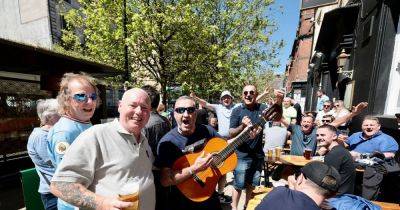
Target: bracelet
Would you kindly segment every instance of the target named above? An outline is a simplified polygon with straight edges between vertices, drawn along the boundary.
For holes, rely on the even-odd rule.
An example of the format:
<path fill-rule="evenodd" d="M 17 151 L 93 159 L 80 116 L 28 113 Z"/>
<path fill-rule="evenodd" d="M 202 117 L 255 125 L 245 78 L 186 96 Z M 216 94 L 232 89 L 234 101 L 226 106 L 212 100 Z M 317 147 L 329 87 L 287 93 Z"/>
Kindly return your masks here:
<path fill-rule="evenodd" d="M 189 174 L 192 175 L 194 174 L 193 170 L 189 167 L 188 166 Z"/>

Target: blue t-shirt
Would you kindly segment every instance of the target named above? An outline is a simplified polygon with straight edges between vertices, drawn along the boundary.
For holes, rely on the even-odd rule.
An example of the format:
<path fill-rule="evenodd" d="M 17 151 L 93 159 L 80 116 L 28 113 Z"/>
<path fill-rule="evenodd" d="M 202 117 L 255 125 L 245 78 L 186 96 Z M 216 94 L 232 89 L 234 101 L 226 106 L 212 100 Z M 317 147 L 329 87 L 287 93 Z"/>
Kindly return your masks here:
<path fill-rule="evenodd" d="M 362 132 L 358 132 L 353 134 L 348 138 L 346 142 L 349 146 L 350 151 L 355 151 L 361 153 L 372 153 L 376 151 L 382 152 L 391 152 L 395 153 L 399 148 L 398 144 L 394 138 L 380 131 L 379 131 L 370 138 L 365 140 L 363 136 L 362 137 Z"/>
<path fill-rule="evenodd" d="M 53 164 L 56 169 L 63 157 L 68 148 L 73 142 L 76 138 L 81 133 L 92 126 L 90 123 L 83 123 L 75 121 L 65 117 L 61 117 L 59 121 L 50 129 L 47 139 L 48 143 L 48 153 Z M 58 198 L 58 204 L 57 206 L 59 210 L 73 210 L 75 207 L 65 202 Z"/>
<path fill-rule="evenodd" d="M 268 209 L 275 210 L 320 210 L 317 204 L 312 199 L 302 192 L 294 190 L 292 190 L 282 186 L 278 186 L 280 187 L 276 187 L 264 197 L 260 204 L 254 209 L 259 210 L 270 210 Z"/>
<path fill-rule="evenodd" d="M 232 115 L 230 121 L 230 128 L 236 128 L 241 125 L 243 117 L 247 116 L 250 118 L 253 125 L 260 122 L 262 120 L 259 116 L 263 113 L 261 112 L 268 107 L 264 104 L 256 104 L 254 108 L 250 110 L 244 105 L 238 106 L 232 111 Z M 240 146 L 235 151 L 239 159 L 240 158 L 263 158 L 264 154 L 262 146 L 262 137 L 263 131 L 261 131 L 256 137 L 255 139 L 250 139 L 246 141 Z"/>
<path fill-rule="evenodd" d="M 317 98 L 317 105 L 316 107 L 317 111 L 321 111 L 323 108 L 323 104 L 327 101 L 329 101 L 329 97 L 325 95 L 321 95 L 323 96 Z"/>
<path fill-rule="evenodd" d="M 55 170 L 54 166 L 52 164 L 47 151 L 47 140 L 48 131 L 44 130 L 41 128 L 34 128 L 33 132 L 30 135 L 28 139 L 27 148 L 28 154 L 32 160 L 35 166 L 37 172 L 40 178 L 40 182 L 38 192 L 42 194 L 46 194 L 50 193 L 49 185 Z"/>
<path fill-rule="evenodd" d="M 213 137 L 220 137 L 216 130 L 210 126 L 201 124 L 198 124 L 193 134 L 189 136 L 184 136 L 178 132 L 178 127 L 174 128 L 165 135 L 160 141 L 158 145 L 158 155 L 156 158 L 155 165 L 159 168 L 172 168 L 175 161 L 179 158 L 184 155 L 182 151 L 185 147 L 203 139 L 209 139 Z M 201 202 L 194 202 L 185 197 L 177 188 L 176 186 L 171 186 L 166 194 L 165 193 L 166 198 L 169 202 L 169 208 L 178 210 L 189 209 L 221 209 L 218 197 L 215 193 L 208 200 Z"/>
<path fill-rule="evenodd" d="M 230 120 L 233 109 L 241 105 L 239 104 L 231 105 L 227 107 L 221 104 L 211 104 L 211 105 L 214 109 L 216 113 L 218 121 L 218 132 L 221 136 L 225 137 L 229 137 Z"/>
<path fill-rule="evenodd" d="M 305 148 L 311 149 L 312 150 L 312 154 L 315 154 L 317 144 L 316 135 L 316 130 L 318 130 L 314 127 L 311 133 L 307 135 L 306 135 L 302 132 L 301 127 L 300 125 L 290 125 L 288 129 L 292 134 L 291 135 L 292 141 L 290 155 L 302 156 Z"/>

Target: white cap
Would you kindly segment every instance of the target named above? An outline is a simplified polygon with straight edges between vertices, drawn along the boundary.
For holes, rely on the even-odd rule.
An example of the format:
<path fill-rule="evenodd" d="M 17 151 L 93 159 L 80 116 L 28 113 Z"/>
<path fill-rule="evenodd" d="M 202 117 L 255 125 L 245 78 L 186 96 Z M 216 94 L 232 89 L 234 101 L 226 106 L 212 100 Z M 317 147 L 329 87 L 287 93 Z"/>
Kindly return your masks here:
<path fill-rule="evenodd" d="M 230 92 L 230 91 L 225 90 L 225 91 L 222 92 L 220 96 L 220 99 L 223 99 L 221 98 L 227 95 L 231 97 L 233 99 L 234 98 Z"/>

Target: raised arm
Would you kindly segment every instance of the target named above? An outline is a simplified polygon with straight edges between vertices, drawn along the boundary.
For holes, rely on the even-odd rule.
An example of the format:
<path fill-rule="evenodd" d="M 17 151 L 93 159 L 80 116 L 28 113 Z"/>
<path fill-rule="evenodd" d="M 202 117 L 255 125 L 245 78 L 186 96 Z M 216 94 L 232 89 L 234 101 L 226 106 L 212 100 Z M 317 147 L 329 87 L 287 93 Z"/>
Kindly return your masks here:
<path fill-rule="evenodd" d="M 366 102 L 362 102 L 358 104 L 357 105 L 352 107 L 352 111 L 344 116 L 334 120 L 330 125 L 334 126 L 335 127 L 339 127 L 341 124 L 346 123 L 350 120 L 355 116 L 359 115 L 368 105 L 368 103 Z"/>
<path fill-rule="evenodd" d="M 193 91 L 192 93 L 191 91 L 190 96 L 197 101 L 200 105 L 209 109 L 215 111 L 215 109 L 214 105 L 209 103 L 205 100 L 198 97 L 196 95 Z"/>
<path fill-rule="evenodd" d="M 69 182 L 53 181 L 55 182 L 51 182 L 51 191 L 54 195 L 71 204 L 78 207 L 88 209 L 98 209 L 102 210 L 126 208 L 133 205 L 131 202 L 125 202 L 121 201 L 116 198 L 106 197 L 101 196 L 94 193 L 85 188 L 82 184 Z"/>
<path fill-rule="evenodd" d="M 257 103 L 269 93 L 269 89 L 267 86 L 264 91 L 259 95 L 257 96 L 256 101 Z"/>

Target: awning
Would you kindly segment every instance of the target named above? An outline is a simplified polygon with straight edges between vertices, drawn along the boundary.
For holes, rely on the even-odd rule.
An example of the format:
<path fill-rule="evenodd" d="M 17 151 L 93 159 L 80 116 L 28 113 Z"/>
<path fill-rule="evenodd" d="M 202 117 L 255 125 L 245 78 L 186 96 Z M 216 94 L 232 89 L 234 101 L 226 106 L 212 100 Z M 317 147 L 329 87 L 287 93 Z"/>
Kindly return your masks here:
<path fill-rule="evenodd" d="M 329 55 L 333 48 L 338 46 L 343 40 L 343 35 L 353 34 L 354 29 L 357 22 L 358 15 L 359 11 L 359 4 L 349 6 L 337 8 L 324 14 L 324 17 L 318 38 L 315 50 L 323 53 Z"/>
<path fill-rule="evenodd" d="M 114 76 L 124 73 L 119 71 L 113 67 L 84 59 L 65 55 L 57 52 L 42 48 L 28 45 L 0 38 L 0 71 L 6 71 L 10 72 L 31 74 L 46 75 L 61 75 L 67 72 L 86 72 L 96 77 Z"/>

